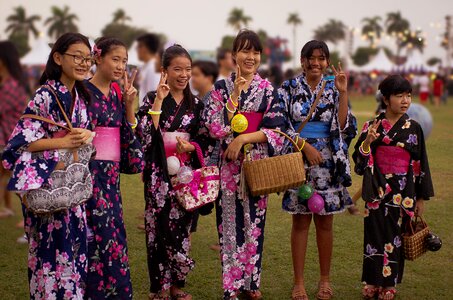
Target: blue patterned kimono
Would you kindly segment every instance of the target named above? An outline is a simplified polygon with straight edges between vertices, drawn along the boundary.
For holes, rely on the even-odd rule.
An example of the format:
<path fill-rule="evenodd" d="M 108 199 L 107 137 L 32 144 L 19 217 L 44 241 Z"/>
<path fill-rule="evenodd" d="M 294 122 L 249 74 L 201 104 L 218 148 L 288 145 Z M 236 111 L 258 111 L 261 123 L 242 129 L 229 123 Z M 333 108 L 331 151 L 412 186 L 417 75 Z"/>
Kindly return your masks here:
<path fill-rule="evenodd" d="M 30 295 L 30 299 L 83 299 L 87 268 L 87 256 L 86 223 L 85 204 L 72 208 L 68 210 L 46 215 L 35 215 L 23 206 L 25 226 L 29 246 L 28 259 L 28 272 Z M 58 162 L 59 154 L 57 150 L 49 150 L 33 154 L 27 151 L 27 147 L 33 142 L 43 138 L 51 138 L 61 128 L 36 120 L 27 118 L 19 120 L 7 144 L 3 157 L 3 164 L 5 168 L 12 170 L 13 174 L 8 186 L 9 189 L 20 193 L 39 188 L 46 182 Z M 46 83 L 56 92 L 74 128 L 86 128 L 89 124 L 85 102 L 75 93 L 74 100 L 67 88 L 59 81 L 50 80 Z M 54 97 L 47 87 L 40 87 L 30 101 L 24 113 L 36 115 L 51 119 L 64 125 L 66 124 Z M 72 115 L 70 112 L 73 105 Z"/>
<path fill-rule="evenodd" d="M 333 81 L 328 81 L 317 106 L 301 134 L 303 138 L 321 153 L 323 161 L 320 165 L 308 167 L 307 176 L 307 183 L 311 184 L 317 193 L 323 197 L 325 204 L 324 208 L 319 214 L 324 215 L 338 213 L 343 211 L 353 203 L 346 188 L 351 185 L 351 177 L 350 164 L 348 156 L 348 146 L 357 133 L 356 119 L 349 110 L 345 127 L 340 129 L 338 117 L 339 93 L 335 86 Z M 320 92 L 323 80 L 320 81 L 313 93 L 310 88 L 303 74 L 284 82 L 278 91 L 284 103 L 292 128 L 289 133 L 294 139 L 297 135 L 296 131 L 300 124 L 308 117 L 307 115 L 318 93 Z M 283 197 L 283 210 L 293 214 L 310 214 L 306 201 L 302 201 L 297 195 L 298 189 L 289 189 Z"/>
<path fill-rule="evenodd" d="M 117 162 L 105 160 L 94 160 L 90 162 L 90 167 L 93 177 L 93 197 L 87 201 L 86 205 L 89 236 L 88 241 L 88 251 L 89 255 L 86 299 L 132 299 L 132 291 L 126 234 L 123 216 L 122 202 L 120 188 L 120 173 L 141 173 L 143 157 L 141 145 L 127 121 L 125 115 L 125 108 L 120 96 L 116 95 L 119 88 L 118 83 L 112 83 L 108 98 L 98 88 L 86 80 L 85 85 L 92 95 L 88 111 L 89 117 L 92 121 L 93 131 L 97 126 L 108 127 L 120 127 L 121 153 L 121 161 Z"/>
<path fill-rule="evenodd" d="M 237 135 L 232 132 L 225 105 L 232 92 L 234 84 L 234 75 L 228 78 L 217 82 L 205 109 L 204 114 L 206 125 L 212 137 L 220 141 L 220 157 L 221 195 L 220 200 L 216 206 L 218 232 L 221 246 L 221 257 L 223 272 L 223 281 L 224 297 L 228 298 L 240 291 L 254 291 L 259 290 L 264 239 L 264 229 L 268 195 L 253 197 L 247 193 L 241 193 L 241 170 L 244 157 L 243 150 L 236 161 L 230 161 L 223 158 L 223 153 Z M 263 113 L 263 119 L 258 129 L 266 135 L 267 139 L 266 143 L 253 144 L 251 155 L 252 160 L 262 159 L 270 156 L 279 154 L 284 144 L 284 138 L 269 129 L 279 129 L 285 131 L 287 124 L 278 95 L 268 80 L 261 78 L 257 73 L 253 79 L 248 90 L 242 93 L 239 100 L 241 111 Z"/>

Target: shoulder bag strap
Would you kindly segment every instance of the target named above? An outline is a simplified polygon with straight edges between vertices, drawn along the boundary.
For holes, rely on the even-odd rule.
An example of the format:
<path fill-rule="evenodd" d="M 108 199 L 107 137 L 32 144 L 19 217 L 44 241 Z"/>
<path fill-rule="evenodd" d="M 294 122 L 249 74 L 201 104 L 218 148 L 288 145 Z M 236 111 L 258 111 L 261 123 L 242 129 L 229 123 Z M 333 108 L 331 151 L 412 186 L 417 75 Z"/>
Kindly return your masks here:
<path fill-rule="evenodd" d="M 72 124 L 72 123 L 69 119 L 60 101 L 58 96 L 53 89 L 53 88 L 48 85 L 44 85 L 44 87 L 48 88 L 52 94 L 53 94 L 60 109 L 61 113 L 62 113 L 65 120 L 69 129 L 71 130 L 73 129 Z"/>
<path fill-rule="evenodd" d="M 306 119 L 300 124 L 296 132 L 299 134 L 300 134 L 302 130 L 309 121 L 310 120 L 313 113 L 317 106 L 324 91 L 326 85 L 326 81 L 323 81 L 321 88 L 318 93 L 311 107 Z"/>
<path fill-rule="evenodd" d="M 29 118 L 31 119 L 35 119 L 52 125 L 57 126 L 68 131 L 71 131 L 71 129 L 61 124 L 59 124 L 52 120 L 51 119 L 36 115 L 30 114 L 25 114 L 21 116 L 21 119 Z"/>

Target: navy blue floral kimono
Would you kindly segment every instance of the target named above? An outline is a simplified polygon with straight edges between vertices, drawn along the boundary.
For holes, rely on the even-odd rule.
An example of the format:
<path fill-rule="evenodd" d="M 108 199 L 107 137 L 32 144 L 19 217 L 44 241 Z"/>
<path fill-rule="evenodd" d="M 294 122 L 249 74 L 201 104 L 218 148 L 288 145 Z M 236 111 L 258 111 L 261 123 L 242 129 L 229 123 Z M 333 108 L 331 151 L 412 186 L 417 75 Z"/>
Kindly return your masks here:
<path fill-rule="evenodd" d="M 307 82 L 305 76 L 302 74 L 292 79 L 284 82 L 279 90 L 279 94 L 284 102 L 284 106 L 291 124 L 291 129 L 287 131 L 294 139 L 297 135 L 296 130 L 306 118 L 310 118 L 299 136 L 303 138 L 321 153 L 323 161 L 320 165 L 309 166 L 307 170 L 307 183 L 311 184 L 317 193 L 323 197 L 325 204 L 324 208 L 319 214 L 324 215 L 340 213 L 353 203 L 346 188 L 352 184 L 348 150 L 349 144 L 357 133 L 357 126 L 355 118 L 349 110 L 345 127 L 340 129 L 338 117 L 339 93 L 332 80 L 327 82 L 319 102 L 312 116 L 307 116 L 316 97 L 321 90 L 323 78 L 313 92 Z M 298 197 L 298 189 L 288 189 L 283 198 L 283 209 L 292 214 L 310 214 L 307 203 Z"/>
<path fill-rule="evenodd" d="M 420 125 L 405 114 L 392 126 L 385 116 L 384 112 L 375 118 L 382 121 L 377 131 L 381 135 L 370 145 L 371 153 L 367 154 L 359 150 L 361 144 L 366 138 L 368 131 L 374 120 L 365 123 L 360 136 L 355 146 L 355 151 L 353 155 L 356 173 L 363 176 L 362 197 L 366 202 L 364 225 L 364 251 L 362 280 L 370 285 L 386 287 L 393 287 L 402 280 L 404 263 L 404 258 L 402 254 L 402 242 L 401 235 L 405 230 L 404 226 L 414 215 L 416 204 L 420 199 L 429 200 L 434 194 L 423 133 Z M 404 170 L 393 172 L 390 170 L 401 164 L 405 159 L 407 166 Z M 393 147 L 393 156 L 380 151 L 386 147 Z M 384 153 L 384 158 L 378 156 Z"/>
<path fill-rule="evenodd" d="M 132 299 L 132 291 L 126 234 L 123 216 L 122 202 L 120 188 L 120 173 L 134 174 L 142 172 L 142 149 L 141 145 L 127 121 L 125 115 L 125 108 L 120 96 L 116 94 L 120 91 L 117 83 L 112 83 L 108 97 L 103 94 L 97 87 L 88 81 L 84 83 L 92 95 L 88 111 L 92 129 L 96 131 L 96 127 L 120 127 L 121 155 L 120 162 L 108 160 L 94 160 L 89 163 L 93 178 L 93 197 L 86 202 L 86 208 L 89 238 L 88 239 L 88 271 L 86 299 Z"/>
<path fill-rule="evenodd" d="M 61 211 L 53 214 L 36 215 L 23 206 L 25 229 L 28 240 L 29 249 L 28 254 L 28 274 L 30 294 L 30 299 L 83 299 L 87 270 L 87 240 L 85 203 L 65 211 Z M 44 138 L 52 138 L 60 128 L 34 119 L 25 118 L 19 120 L 8 142 L 3 155 L 3 164 L 5 168 L 14 171 L 7 189 L 21 193 L 38 188 L 45 184 L 58 163 L 59 155 L 58 150 L 48 150 L 38 153 L 31 153 L 26 150 L 31 143 Z M 89 123 L 85 101 L 75 91 L 75 98 L 71 97 L 71 92 L 59 81 L 50 80 L 45 83 L 52 88 L 58 96 L 74 128 L 87 128 Z M 24 114 L 32 114 L 51 119 L 63 125 L 66 124 L 53 94 L 49 92 L 48 87 L 41 87 L 36 92 L 28 104 Z M 71 106 L 73 110 L 71 115 Z"/>

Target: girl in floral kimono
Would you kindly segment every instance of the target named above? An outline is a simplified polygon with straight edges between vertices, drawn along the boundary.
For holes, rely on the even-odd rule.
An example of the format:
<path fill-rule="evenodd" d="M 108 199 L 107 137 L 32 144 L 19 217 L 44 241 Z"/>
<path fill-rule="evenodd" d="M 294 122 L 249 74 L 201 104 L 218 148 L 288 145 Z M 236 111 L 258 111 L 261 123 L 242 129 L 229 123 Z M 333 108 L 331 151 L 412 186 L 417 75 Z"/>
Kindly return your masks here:
<path fill-rule="evenodd" d="M 180 206 L 170 179 L 175 176 L 180 165 L 195 169 L 200 167 L 193 143 L 197 143 L 205 149 L 202 142 L 204 138 L 200 135 L 201 121 L 201 114 L 204 107 L 203 103 L 192 95 L 189 84 L 191 73 L 192 61 L 190 56 L 184 48 L 178 45 L 174 45 L 165 50 L 162 60 L 162 72 L 160 82 L 156 92 L 150 92 L 144 100 L 144 104 L 138 112 L 138 124 L 136 132 L 143 144 L 145 165 L 143 175 L 145 186 L 145 223 L 150 290 L 149 299 L 170 299 L 185 300 L 192 299 L 191 295 L 182 291 L 188 274 L 194 268 L 194 262 L 189 256 L 190 241 L 189 236 L 193 213 L 186 211 Z"/>
<path fill-rule="evenodd" d="M 245 292 L 248 299 L 261 299 L 260 282 L 264 237 L 265 220 L 268 196 L 261 196 L 253 197 L 247 192 L 242 189 L 241 171 L 244 154 L 242 150 L 244 145 L 251 144 L 250 156 L 253 160 L 262 159 L 279 153 L 283 145 L 283 137 L 269 129 L 277 129 L 286 130 L 284 114 L 281 110 L 277 92 L 267 80 L 260 77 L 257 72 L 261 60 L 262 46 L 257 35 L 251 31 L 245 30 L 240 32 L 233 42 L 233 54 L 237 67 L 237 72 L 226 79 L 217 82 L 206 107 L 204 116 L 210 135 L 220 141 L 221 197 L 216 207 L 218 231 L 220 240 L 224 295 L 224 299 L 236 299 L 239 292 Z M 249 126 L 243 133 L 239 134 L 231 129 L 235 127 L 233 118 L 238 115 L 238 111 L 248 119 Z"/>
<path fill-rule="evenodd" d="M 38 89 L 30 101 L 24 113 L 48 118 L 60 124 L 66 124 L 54 94 L 56 94 L 72 124 L 74 130 L 63 137 L 57 134 L 59 127 L 35 119 L 25 118 L 19 120 L 6 147 L 3 157 L 4 167 L 13 171 L 13 176 L 9 183 L 8 188 L 22 195 L 27 191 L 39 188 L 48 182 L 49 176 L 56 167 L 59 160 L 59 149 L 72 149 L 81 146 L 91 138 L 91 131 L 85 129 L 89 124 L 86 105 L 89 96 L 82 83 L 92 63 L 89 40 L 84 36 L 76 33 L 66 33 L 57 40 L 52 49 L 44 72 L 39 83 L 44 85 Z M 40 215 L 35 214 L 23 206 L 26 233 L 29 245 L 28 258 L 28 270 L 30 294 L 30 299 L 83 299 L 87 269 L 87 239 L 85 205 L 81 204 L 70 209 L 50 214 Z"/>
<path fill-rule="evenodd" d="M 97 151 L 95 159 L 90 164 L 94 186 L 92 198 L 87 201 L 88 245 L 88 272 L 85 299 L 132 299 L 132 290 L 128 254 L 120 188 L 120 173 L 136 174 L 142 171 L 142 157 L 141 146 L 132 129 L 138 125 L 135 118 L 134 103 L 137 93 L 136 89 L 132 86 L 135 74 L 129 79 L 126 72 L 127 61 L 128 57 L 126 47 L 121 41 L 113 38 L 100 38 L 94 47 L 94 58 L 97 66 L 95 75 L 89 81 L 85 81 L 86 86 L 92 95 L 88 111 L 96 135 L 93 141 Z M 125 81 L 125 91 L 124 95 L 115 81 L 119 81 L 123 76 Z"/>
<path fill-rule="evenodd" d="M 351 140 L 356 134 L 356 120 L 348 109 L 347 78 L 340 65 L 338 71 L 332 66 L 336 79 L 327 81 L 324 75 L 329 63 L 329 50 L 325 42 L 313 40 L 304 45 L 301 51 L 302 74 L 283 83 L 279 92 L 281 96 L 292 127 L 288 132 L 299 143 L 299 147 L 308 163 L 307 182 L 324 201 L 324 208 L 314 215 L 309 209 L 306 201 L 298 196 L 298 189 L 291 189 L 286 192 L 283 198 L 283 209 L 293 215 L 293 224 L 291 234 L 291 243 L 294 274 L 294 286 L 292 294 L 292 299 L 303 300 L 308 298 L 305 290 L 304 273 L 306 249 L 310 224 L 313 218 L 316 229 L 316 235 L 320 265 L 320 277 L 317 299 L 330 299 L 333 294 L 330 284 L 330 269 L 333 246 L 333 215 L 343 212 L 348 206 L 352 205 L 352 201 L 346 187 L 351 185 L 350 165 L 348 158 L 348 147 Z M 319 101 L 312 115 L 308 116 L 311 106 L 319 95 Z M 301 123 L 307 122 L 300 135 L 295 132 Z"/>
<path fill-rule="evenodd" d="M 422 215 L 424 207 L 424 202 L 434 195 L 423 132 L 419 124 L 410 118 L 406 113 L 411 103 L 411 96 L 412 88 L 408 80 L 399 75 L 392 75 L 383 80 L 379 86 L 379 92 L 383 106 L 386 110 L 374 119 L 366 123 L 356 144 L 353 156 L 356 174 L 363 175 L 363 188 L 362 197 L 366 202 L 366 206 L 364 222 L 364 252 L 362 281 L 366 284 L 363 289 L 363 296 L 368 299 L 374 298 L 379 292 L 379 299 L 391 300 L 395 297 L 396 291 L 395 286 L 402 281 L 404 263 L 402 252 L 402 240 L 401 235 L 407 222 L 416 215 Z"/>

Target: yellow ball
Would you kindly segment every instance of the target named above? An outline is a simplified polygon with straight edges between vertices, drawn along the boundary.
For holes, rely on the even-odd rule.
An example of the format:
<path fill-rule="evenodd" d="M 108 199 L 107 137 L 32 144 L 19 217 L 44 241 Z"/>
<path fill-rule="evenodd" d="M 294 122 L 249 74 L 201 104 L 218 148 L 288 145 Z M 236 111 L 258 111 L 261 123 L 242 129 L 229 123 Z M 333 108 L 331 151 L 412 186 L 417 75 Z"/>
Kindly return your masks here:
<path fill-rule="evenodd" d="M 231 127 L 233 131 L 237 133 L 241 133 L 248 129 L 248 121 L 246 117 L 242 114 L 236 114 L 231 121 Z"/>

